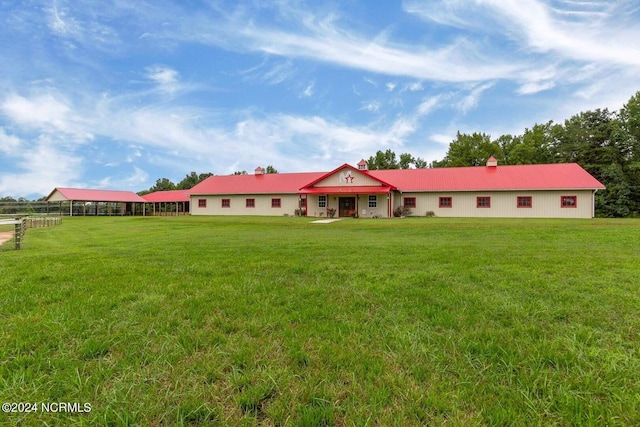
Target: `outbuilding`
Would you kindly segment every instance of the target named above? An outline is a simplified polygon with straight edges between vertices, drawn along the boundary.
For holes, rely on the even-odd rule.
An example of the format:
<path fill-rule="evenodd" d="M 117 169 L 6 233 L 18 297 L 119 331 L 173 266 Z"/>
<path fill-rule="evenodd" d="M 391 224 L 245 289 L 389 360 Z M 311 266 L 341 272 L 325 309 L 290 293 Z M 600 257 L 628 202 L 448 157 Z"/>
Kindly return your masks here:
<path fill-rule="evenodd" d="M 135 193 L 128 191 L 106 190 L 67 188 L 56 187 L 44 200 L 48 203 L 58 202 L 61 214 L 63 205 L 68 206 L 70 216 L 77 215 L 144 215 L 146 201 Z"/>

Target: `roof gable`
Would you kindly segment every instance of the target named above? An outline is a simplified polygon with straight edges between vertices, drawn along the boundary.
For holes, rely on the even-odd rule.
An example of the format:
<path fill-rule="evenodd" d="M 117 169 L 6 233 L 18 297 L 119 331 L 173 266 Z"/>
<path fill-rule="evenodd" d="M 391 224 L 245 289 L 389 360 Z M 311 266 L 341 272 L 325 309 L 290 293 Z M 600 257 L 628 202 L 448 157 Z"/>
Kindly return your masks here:
<path fill-rule="evenodd" d="M 362 187 L 394 187 L 377 177 L 373 176 L 367 170 L 360 170 L 346 163 L 337 168 L 319 177 L 315 180 L 300 188 L 302 190 L 306 190 L 330 187 L 349 187 L 353 186 Z"/>

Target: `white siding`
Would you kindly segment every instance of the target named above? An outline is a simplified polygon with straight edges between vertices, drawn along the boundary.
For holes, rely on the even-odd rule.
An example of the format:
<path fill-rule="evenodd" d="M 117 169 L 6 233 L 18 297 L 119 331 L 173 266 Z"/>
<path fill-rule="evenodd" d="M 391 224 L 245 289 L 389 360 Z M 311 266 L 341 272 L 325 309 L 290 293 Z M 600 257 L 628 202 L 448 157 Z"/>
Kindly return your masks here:
<path fill-rule="evenodd" d="M 417 193 L 395 193 L 394 202 L 394 209 L 403 204 L 404 197 L 416 197 L 416 208 L 412 208 L 412 216 L 425 216 L 427 211 L 433 211 L 438 217 L 526 217 L 549 218 L 592 218 L 593 206 L 593 190 L 566 191 L 531 191 L 477 192 Z M 574 208 L 561 208 L 561 196 L 576 196 L 578 205 Z M 532 200 L 532 208 L 517 208 L 517 196 L 530 196 Z M 476 203 L 478 196 L 483 197 L 490 197 L 491 204 L 489 208 L 477 208 Z M 452 197 L 452 208 L 439 208 L 439 197 Z"/>
<path fill-rule="evenodd" d="M 190 206 L 192 215 L 247 215 L 270 216 L 281 216 L 286 214 L 293 216 L 298 208 L 298 194 L 276 194 L 274 195 L 204 195 L 200 196 L 196 195 L 191 196 L 191 201 Z M 281 199 L 281 208 L 272 208 L 272 199 L 277 199 Z M 246 199 L 255 199 L 255 207 L 251 208 L 246 206 Z M 222 208 L 222 199 L 230 199 L 230 207 L 226 208 Z M 199 207 L 199 199 L 206 200 L 206 207 L 203 208 Z"/>

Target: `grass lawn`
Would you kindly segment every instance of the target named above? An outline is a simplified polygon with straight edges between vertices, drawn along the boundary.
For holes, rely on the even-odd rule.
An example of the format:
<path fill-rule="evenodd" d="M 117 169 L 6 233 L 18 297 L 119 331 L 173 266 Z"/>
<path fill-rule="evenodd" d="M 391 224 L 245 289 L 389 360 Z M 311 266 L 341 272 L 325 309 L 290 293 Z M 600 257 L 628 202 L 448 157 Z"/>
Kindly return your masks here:
<path fill-rule="evenodd" d="M 415 218 L 388 220 L 351 219 L 329 224 L 312 224 L 306 218 L 121 217 L 117 218 L 65 218 L 61 226 L 28 230 L 21 251 L 12 250 L 12 241 L 0 247 L 0 402 L 90 403 L 90 413 L 47 412 L 0 414 L 0 424 L 29 425 L 302 425 L 640 425 L 640 220 L 543 220 Z"/>

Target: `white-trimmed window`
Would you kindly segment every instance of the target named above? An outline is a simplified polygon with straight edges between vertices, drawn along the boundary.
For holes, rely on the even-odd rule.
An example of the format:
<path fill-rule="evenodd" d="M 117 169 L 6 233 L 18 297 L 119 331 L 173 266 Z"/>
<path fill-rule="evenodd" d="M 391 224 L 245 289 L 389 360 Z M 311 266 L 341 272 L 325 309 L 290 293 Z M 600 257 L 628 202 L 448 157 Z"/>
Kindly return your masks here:
<path fill-rule="evenodd" d="M 532 196 L 518 196 L 517 199 L 517 207 L 520 208 L 532 208 Z"/>
<path fill-rule="evenodd" d="M 321 208 L 326 208 L 327 206 L 327 196 L 325 195 L 319 195 L 318 198 L 318 207 Z"/>
<path fill-rule="evenodd" d="M 444 197 L 439 197 L 439 207 L 442 208 L 452 208 L 452 197 L 448 197 L 446 196 Z"/>
<path fill-rule="evenodd" d="M 477 208 L 490 208 L 491 206 L 491 198 L 487 196 L 480 196 L 478 197 L 477 198 Z"/>
<path fill-rule="evenodd" d="M 577 196 L 561 196 L 561 207 L 564 208 L 576 208 L 577 206 Z"/>
<path fill-rule="evenodd" d="M 368 207 L 371 208 L 377 208 L 377 196 L 375 195 L 369 195 L 368 198 Z"/>

